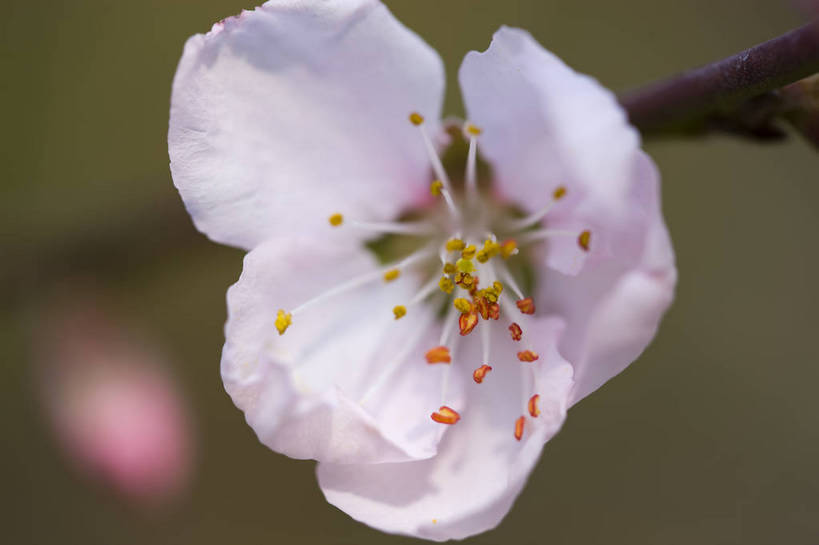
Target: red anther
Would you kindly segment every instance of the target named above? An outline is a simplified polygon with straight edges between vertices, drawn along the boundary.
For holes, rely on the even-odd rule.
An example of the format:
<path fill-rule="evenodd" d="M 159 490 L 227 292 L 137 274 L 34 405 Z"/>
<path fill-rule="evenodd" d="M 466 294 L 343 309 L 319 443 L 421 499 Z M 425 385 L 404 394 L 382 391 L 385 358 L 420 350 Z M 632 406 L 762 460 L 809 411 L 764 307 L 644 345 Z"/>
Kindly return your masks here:
<path fill-rule="evenodd" d="M 460 416 L 458 412 L 454 410 L 447 406 L 441 406 L 437 412 L 433 412 L 431 415 L 432 420 L 439 423 L 443 424 L 452 425 L 456 423 L 460 420 Z"/>
<path fill-rule="evenodd" d="M 477 297 L 475 300 L 475 305 L 476 309 L 480 315 L 484 320 L 489 320 L 489 304 L 484 297 Z"/>
<path fill-rule="evenodd" d="M 522 362 L 531 362 L 535 361 L 539 359 L 539 355 L 535 352 L 530 350 L 524 350 L 526 351 L 521 351 L 517 353 L 517 358 Z"/>
<path fill-rule="evenodd" d="M 522 337 L 522 328 L 516 323 L 512 323 L 508 328 L 511 334 L 512 339 L 515 341 L 520 341 Z"/>
<path fill-rule="evenodd" d="M 483 364 L 473 372 L 473 378 L 475 382 L 479 384 L 482 383 L 487 373 L 492 370 L 492 367 L 486 364 Z"/>
<path fill-rule="evenodd" d="M 515 422 L 514 435 L 516 440 L 520 441 L 523 435 L 525 420 L 525 416 L 520 416 Z"/>
<path fill-rule="evenodd" d="M 431 364 L 442 363 L 451 363 L 451 358 L 449 350 L 446 346 L 438 346 L 427 351 L 426 355 L 426 359 L 427 363 Z"/>
<path fill-rule="evenodd" d="M 477 312 L 473 310 L 472 312 L 466 313 L 460 315 L 459 320 L 460 335 L 465 336 L 472 332 L 472 331 L 476 326 L 478 322 L 478 316 Z"/>
<path fill-rule="evenodd" d="M 535 307 L 532 297 L 527 298 L 523 299 L 517 301 L 516 304 L 519 309 L 523 314 L 527 314 L 531 315 L 535 313 Z"/>
<path fill-rule="evenodd" d="M 494 320 L 498 320 L 500 315 L 500 307 L 498 303 L 488 303 L 488 313 L 490 318 Z"/>
<path fill-rule="evenodd" d="M 540 414 L 539 405 L 538 407 L 540 395 L 536 394 L 529 399 L 528 404 L 528 408 L 529 414 L 533 417 L 538 417 Z"/>

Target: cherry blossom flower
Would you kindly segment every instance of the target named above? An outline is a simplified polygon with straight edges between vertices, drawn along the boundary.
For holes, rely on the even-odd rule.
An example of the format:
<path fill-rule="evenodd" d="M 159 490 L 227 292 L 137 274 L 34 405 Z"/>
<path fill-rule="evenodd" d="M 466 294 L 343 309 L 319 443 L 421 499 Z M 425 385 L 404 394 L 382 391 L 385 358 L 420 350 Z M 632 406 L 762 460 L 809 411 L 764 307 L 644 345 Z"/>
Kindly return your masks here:
<path fill-rule="evenodd" d="M 186 45 L 173 86 L 169 142 L 173 178 L 197 227 L 215 241 L 248 249 L 241 278 L 228 292 L 228 322 L 220 369 L 228 392 L 264 445 L 291 457 L 318 460 L 318 480 L 327 500 L 357 519 L 381 530 L 439 540 L 465 537 L 497 526 L 520 492 L 545 443 L 559 431 L 568 408 L 625 368 L 649 344 L 672 297 L 676 278 L 673 253 L 660 210 L 659 176 L 612 94 L 590 78 L 574 72 L 520 29 L 500 28 L 486 52 L 468 54 L 459 73 L 469 120 L 455 134 L 440 120 L 445 76 L 440 57 L 376 0 L 321 1 L 279 0 L 215 25 L 208 34 L 193 36 Z M 445 168 L 441 153 L 465 145 L 465 166 Z M 481 176 L 478 152 L 492 170 Z"/>

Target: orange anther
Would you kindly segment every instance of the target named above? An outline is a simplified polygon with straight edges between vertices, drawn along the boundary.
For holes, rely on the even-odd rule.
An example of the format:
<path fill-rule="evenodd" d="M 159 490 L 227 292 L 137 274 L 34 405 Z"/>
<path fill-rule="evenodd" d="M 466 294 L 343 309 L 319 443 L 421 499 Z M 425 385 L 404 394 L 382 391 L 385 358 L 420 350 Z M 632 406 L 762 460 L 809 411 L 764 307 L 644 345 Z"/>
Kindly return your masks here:
<path fill-rule="evenodd" d="M 481 297 L 477 297 L 475 300 L 475 306 L 477 311 L 484 320 L 489 320 L 489 303 L 485 299 Z"/>
<path fill-rule="evenodd" d="M 511 334 L 512 339 L 516 341 L 520 341 L 522 337 L 522 328 L 516 323 L 512 323 L 508 328 Z"/>
<path fill-rule="evenodd" d="M 527 314 L 531 315 L 535 313 L 535 306 L 532 298 L 530 297 L 524 299 L 518 300 L 516 303 L 517 306 L 523 314 Z"/>
<path fill-rule="evenodd" d="M 459 413 L 447 406 L 441 406 L 437 412 L 433 412 L 431 415 L 432 420 L 439 423 L 450 425 L 457 423 L 460 419 Z"/>
<path fill-rule="evenodd" d="M 409 119 L 412 124 L 416 126 L 420 126 L 424 121 L 424 117 L 418 113 L 417 112 L 413 112 L 409 115 Z"/>
<path fill-rule="evenodd" d="M 531 350 L 524 350 L 526 351 L 521 351 L 517 353 L 517 358 L 522 362 L 531 362 L 535 361 L 539 359 L 539 355 L 535 352 Z"/>
<path fill-rule="evenodd" d="M 502 242 L 500 246 L 500 250 L 501 256 L 505 259 L 507 259 L 518 252 L 517 244 L 514 239 L 509 239 Z"/>
<path fill-rule="evenodd" d="M 478 316 L 477 312 L 473 311 L 472 312 L 466 313 L 460 315 L 459 320 L 460 335 L 465 336 L 472 332 L 472 331 L 476 326 L 478 322 Z"/>
<path fill-rule="evenodd" d="M 514 434 L 516 440 L 520 441 L 523 435 L 525 420 L 525 416 L 521 416 L 515 421 Z"/>
<path fill-rule="evenodd" d="M 578 237 L 578 244 L 584 251 L 588 252 L 590 249 L 590 242 L 591 232 L 588 230 L 584 230 Z"/>
<path fill-rule="evenodd" d="M 451 363 L 451 356 L 449 350 L 446 346 L 439 346 L 428 350 L 425 356 L 427 363 L 431 364 L 442 363 Z"/>
<path fill-rule="evenodd" d="M 529 414 L 533 417 L 538 417 L 540 414 L 539 406 L 538 406 L 540 395 L 536 394 L 529 399 L 528 404 L 528 408 Z"/>
<path fill-rule="evenodd" d="M 489 317 L 494 320 L 498 320 L 500 315 L 500 305 L 497 303 L 489 303 L 488 305 Z"/>
<path fill-rule="evenodd" d="M 486 364 L 483 364 L 473 372 L 473 378 L 475 382 L 479 384 L 483 382 L 483 380 L 488 372 L 492 370 L 492 367 Z"/>

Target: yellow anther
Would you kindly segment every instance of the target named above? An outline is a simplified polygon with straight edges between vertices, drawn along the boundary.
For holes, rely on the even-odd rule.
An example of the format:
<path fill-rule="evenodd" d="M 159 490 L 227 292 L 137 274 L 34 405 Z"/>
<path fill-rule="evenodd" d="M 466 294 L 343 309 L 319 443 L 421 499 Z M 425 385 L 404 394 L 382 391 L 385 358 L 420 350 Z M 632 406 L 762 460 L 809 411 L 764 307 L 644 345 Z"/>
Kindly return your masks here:
<path fill-rule="evenodd" d="M 500 253 L 503 258 L 507 259 L 518 252 L 517 244 L 514 239 L 509 239 L 500 244 Z"/>
<path fill-rule="evenodd" d="M 418 113 L 417 112 L 413 112 L 409 115 L 409 119 L 412 124 L 416 126 L 419 126 L 424 123 L 424 117 Z"/>
<path fill-rule="evenodd" d="M 470 260 L 474 258 L 477 250 L 476 249 L 475 245 L 467 245 L 462 251 L 462 257 L 465 259 Z"/>
<path fill-rule="evenodd" d="M 406 307 L 402 305 L 398 305 L 393 308 L 393 312 L 396 320 L 400 319 L 401 318 L 406 315 L 407 311 Z"/>
<path fill-rule="evenodd" d="M 471 123 L 467 123 L 465 127 L 465 130 L 468 135 L 473 136 L 478 136 L 482 133 L 482 129 Z"/>
<path fill-rule="evenodd" d="M 446 242 L 445 248 L 449 252 L 460 251 L 464 249 L 466 245 L 463 240 L 457 238 L 453 238 Z"/>
<path fill-rule="evenodd" d="M 498 254 L 501 250 L 501 246 L 496 242 L 490 239 L 484 241 L 483 249 L 478 252 L 476 256 L 479 262 L 484 263 L 488 261 L 493 257 Z"/>
<path fill-rule="evenodd" d="M 449 275 L 453 274 L 457 271 L 456 270 L 455 264 L 449 262 L 444 264 L 443 269 L 443 273 Z"/>
<path fill-rule="evenodd" d="M 471 260 L 462 258 L 458 259 L 455 265 L 458 271 L 465 273 L 470 273 L 474 271 L 474 265 Z"/>
<path fill-rule="evenodd" d="M 288 313 L 281 309 L 279 309 L 274 324 L 279 334 L 279 335 L 283 335 L 288 328 L 292 323 L 292 314 Z"/>
<path fill-rule="evenodd" d="M 475 257 L 480 263 L 484 263 L 488 262 L 491 256 L 489 254 L 486 250 L 482 249 L 477 252 Z"/>
<path fill-rule="evenodd" d="M 451 294 L 454 288 L 454 284 L 452 280 L 446 276 L 442 276 L 440 280 L 438 285 L 441 290 L 442 291 L 447 294 Z"/>
<path fill-rule="evenodd" d="M 471 312 L 473 307 L 471 302 L 464 298 L 456 298 L 453 302 L 454 307 L 462 313 L 467 313 Z"/>
<path fill-rule="evenodd" d="M 437 196 L 441 195 L 443 187 L 443 183 L 439 180 L 434 180 L 430 185 L 430 192 L 433 196 Z"/>
<path fill-rule="evenodd" d="M 343 222 L 343 215 L 339 213 L 334 213 L 336 214 L 332 214 L 329 218 L 329 222 L 331 225 L 335 227 L 340 226 Z"/>
<path fill-rule="evenodd" d="M 468 290 L 472 287 L 474 280 L 470 273 L 466 272 L 458 272 L 455 276 L 455 283 L 459 285 L 463 288 Z"/>
<path fill-rule="evenodd" d="M 555 201 L 562 199 L 566 194 L 567 190 L 565 186 L 560 186 L 555 189 L 553 193 L 553 197 Z"/>
<path fill-rule="evenodd" d="M 391 282 L 395 280 L 399 277 L 401 273 L 399 269 L 395 268 L 397 269 L 391 269 L 385 272 L 383 276 L 384 280 L 387 282 Z"/>
<path fill-rule="evenodd" d="M 588 252 L 590 249 L 590 241 L 591 233 L 589 230 L 585 230 L 579 235 L 578 240 L 579 245 L 584 251 Z"/>
<path fill-rule="evenodd" d="M 493 284 L 494 291 L 499 295 L 502 293 L 504 285 L 499 281 L 494 281 Z"/>

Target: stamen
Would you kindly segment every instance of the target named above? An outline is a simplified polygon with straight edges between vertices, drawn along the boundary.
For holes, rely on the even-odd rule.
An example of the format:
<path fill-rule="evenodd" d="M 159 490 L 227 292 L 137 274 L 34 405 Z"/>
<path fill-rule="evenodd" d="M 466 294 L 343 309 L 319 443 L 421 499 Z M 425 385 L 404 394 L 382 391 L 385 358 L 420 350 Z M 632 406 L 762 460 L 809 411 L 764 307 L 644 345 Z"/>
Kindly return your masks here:
<path fill-rule="evenodd" d="M 282 309 L 279 309 L 274 324 L 279 334 L 279 335 L 283 335 L 287 329 L 292 323 L 292 313 L 288 313 Z"/>
<path fill-rule="evenodd" d="M 454 284 L 452 280 L 446 276 L 442 276 L 439 281 L 438 286 L 441 291 L 447 294 L 451 294 L 454 289 Z"/>
<path fill-rule="evenodd" d="M 522 332 L 523 334 L 522 328 L 518 324 L 513 322 L 508 328 L 511 334 L 512 339 L 515 341 L 520 341 L 522 337 Z"/>
<path fill-rule="evenodd" d="M 448 262 L 444 264 L 443 269 L 443 273 L 447 275 L 451 275 L 455 273 L 457 269 L 454 263 L 450 263 Z"/>
<path fill-rule="evenodd" d="M 539 210 L 527 216 L 516 220 L 510 221 L 504 226 L 506 230 L 514 232 L 526 229 L 540 222 L 551 210 L 554 206 L 556 202 L 563 198 L 567 193 L 565 186 L 559 186 L 553 193 L 553 200 L 548 204 Z"/>
<path fill-rule="evenodd" d="M 535 352 L 531 350 L 525 350 L 517 353 L 517 357 L 519 361 L 524 362 L 533 362 L 539 359 L 539 355 Z"/>
<path fill-rule="evenodd" d="M 315 305 L 328 299 L 358 288 L 377 279 L 382 278 L 385 273 L 392 269 L 397 269 L 402 270 L 415 263 L 427 259 L 436 253 L 434 247 L 429 247 L 418 251 L 399 262 L 364 274 L 332 288 L 303 303 L 290 312 L 294 316 L 310 307 Z"/>
<path fill-rule="evenodd" d="M 459 238 L 452 238 L 446 242 L 445 247 L 446 251 L 449 252 L 461 251 L 466 247 L 466 243 Z"/>
<path fill-rule="evenodd" d="M 463 273 L 470 273 L 474 271 L 474 265 L 470 259 L 465 258 L 461 258 L 456 261 L 455 266 L 457 270 Z"/>
<path fill-rule="evenodd" d="M 492 367 L 486 364 L 483 364 L 473 372 L 473 380 L 478 384 L 482 383 L 486 375 L 490 371 L 492 371 Z"/>
<path fill-rule="evenodd" d="M 538 417 L 540 414 L 539 405 L 539 401 L 540 397 L 537 393 L 529 399 L 528 404 L 528 410 L 530 415 L 534 418 Z"/>
<path fill-rule="evenodd" d="M 456 298 L 453 302 L 454 307 L 462 313 L 468 313 L 472 311 L 473 307 L 472 303 L 468 300 L 464 298 Z"/>
<path fill-rule="evenodd" d="M 430 185 L 430 193 L 434 196 L 440 196 L 442 192 L 443 187 L 443 183 L 439 180 L 434 180 Z"/>
<path fill-rule="evenodd" d="M 393 312 L 396 320 L 400 319 L 406 315 L 407 311 L 406 307 L 402 305 L 398 305 L 393 308 Z"/>
<path fill-rule="evenodd" d="M 445 346 L 439 346 L 426 351 L 425 358 L 428 364 L 447 363 L 447 364 L 451 363 L 451 355 L 449 349 Z"/>
<path fill-rule="evenodd" d="M 477 136 L 481 134 L 481 129 L 470 123 L 466 123 L 464 130 L 469 139 L 469 144 L 465 179 L 467 203 L 470 207 L 474 206 L 477 196 Z"/>
<path fill-rule="evenodd" d="M 591 232 L 588 230 L 584 230 L 578 237 L 578 244 L 584 251 L 588 252 L 590 249 L 590 242 Z"/>
<path fill-rule="evenodd" d="M 460 416 L 458 412 L 454 410 L 447 406 L 441 406 L 437 412 L 433 412 L 431 415 L 432 420 L 438 423 L 450 425 L 454 425 L 456 423 L 460 420 Z"/>
<path fill-rule="evenodd" d="M 475 245 L 468 245 L 463 249 L 461 254 L 463 259 L 470 260 L 474 258 L 477 250 Z M 464 272 L 469 272 L 468 270 Z"/>
<path fill-rule="evenodd" d="M 521 416 L 515 421 L 514 432 L 514 436 L 516 440 L 520 441 L 523 435 L 525 422 L 525 416 Z"/>
<path fill-rule="evenodd" d="M 437 179 L 443 183 L 440 190 L 448 206 L 453 217 L 457 218 L 461 217 L 452 198 L 452 192 L 451 183 L 434 146 L 424 126 L 424 117 L 414 111 L 410 116 L 410 120 L 419 130 L 429 158 L 432 167 Z"/>
<path fill-rule="evenodd" d="M 400 269 L 390 269 L 384 273 L 383 277 L 386 283 L 387 282 L 391 282 L 395 280 L 399 277 L 401 272 Z"/>
<path fill-rule="evenodd" d="M 535 306 L 532 298 L 528 297 L 523 299 L 516 301 L 516 305 L 520 311 L 524 314 L 533 315 L 535 312 Z"/>
<path fill-rule="evenodd" d="M 395 234 L 418 235 L 430 235 L 436 233 L 436 227 L 430 223 L 422 222 L 366 222 L 353 220 L 348 223 L 351 227 L 380 234 Z M 332 216 L 330 224 L 337 225 L 332 223 Z"/>
<path fill-rule="evenodd" d="M 341 225 L 343 222 L 343 215 L 339 213 L 335 213 L 330 216 L 328 220 L 331 226 L 337 227 Z"/>

